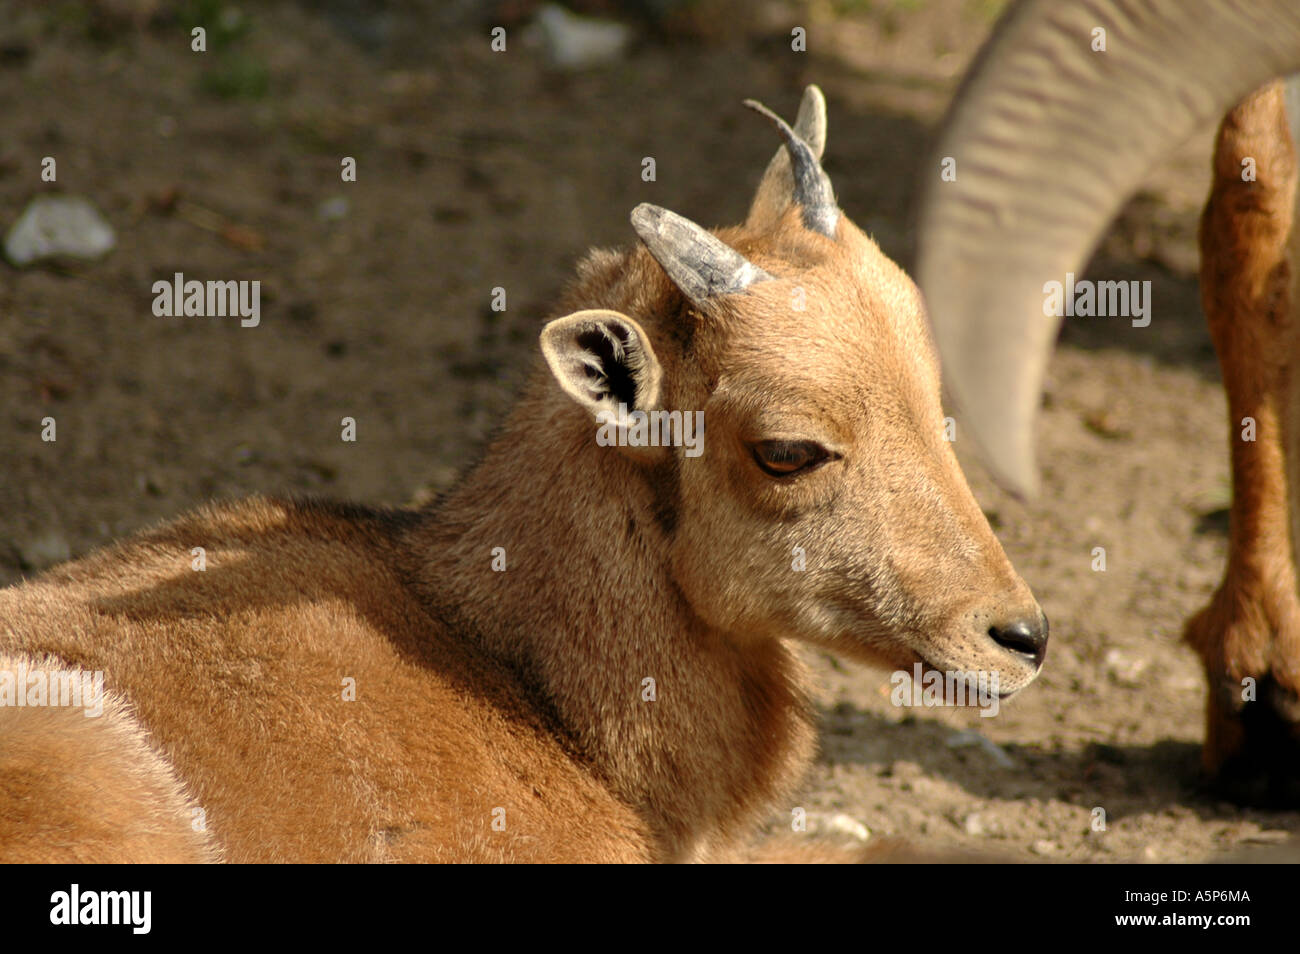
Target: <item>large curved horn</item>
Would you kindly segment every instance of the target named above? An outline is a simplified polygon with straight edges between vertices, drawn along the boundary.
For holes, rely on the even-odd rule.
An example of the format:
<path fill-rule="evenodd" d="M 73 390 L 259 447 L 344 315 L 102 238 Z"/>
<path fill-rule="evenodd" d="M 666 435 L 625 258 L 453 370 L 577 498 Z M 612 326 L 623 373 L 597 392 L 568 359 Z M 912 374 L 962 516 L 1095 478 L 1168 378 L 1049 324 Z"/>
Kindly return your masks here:
<path fill-rule="evenodd" d="M 757 101 L 750 99 L 743 102 L 745 106 L 767 117 L 774 125 L 784 140 L 791 173 L 792 191 L 788 197 L 802 207 L 805 226 L 829 237 L 834 237 L 839 214 L 831 184 L 818 159 L 820 152 L 798 134 L 780 117 Z M 809 110 L 808 125 L 814 127 L 811 131 L 816 133 L 817 118 L 816 113 L 820 111 L 820 137 L 824 146 L 825 126 L 825 114 L 824 99 L 815 87 L 810 87 L 805 93 L 805 104 L 811 95 L 814 101 Z M 772 174 L 773 161 L 769 166 L 768 174 Z M 801 119 L 806 110 L 801 106 Z"/>
<path fill-rule="evenodd" d="M 1300 4 L 1293 0 L 1252 0 L 1246 3 L 1197 0 L 1022 0 L 1003 18 L 951 107 L 921 208 L 917 270 L 952 393 L 996 476 L 1013 490 L 1032 494 L 1038 482 L 1032 452 L 1032 429 L 1045 369 L 1060 319 L 1044 316 L 1044 284 L 1078 268 L 1093 250 L 1103 230 L 1154 163 L 1257 86 L 1300 65 Z M 938 163 L 947 156 L 955 160 L 955 181 L 940 181 Z M 1104 29 L 1105 51 L 1093 51 L 1097 28 Z"/>
<path fill-rule="evenodd" d="M 695 223 L 666 209 L 643 202 L 633 210 L 630 218 L 636 232 L 676 286 L 693 302 L 701 304 L 712 297 L 740 292 L 755 282 L 770 279 L 770 275 L 750 262 L 741 254 Z"/>

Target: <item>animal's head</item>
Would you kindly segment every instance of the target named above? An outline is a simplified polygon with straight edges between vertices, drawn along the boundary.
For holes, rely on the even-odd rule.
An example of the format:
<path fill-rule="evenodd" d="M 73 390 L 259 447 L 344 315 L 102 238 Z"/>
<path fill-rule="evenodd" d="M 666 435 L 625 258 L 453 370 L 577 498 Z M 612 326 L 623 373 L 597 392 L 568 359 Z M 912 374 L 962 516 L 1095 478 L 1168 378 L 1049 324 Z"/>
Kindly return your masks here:
<path fill-rule="evenodd" d="M 1045 653 L 1047 623 L 1025 583 L 1016 575 L 965 482 L 944 429 L 939 368 L 920 294 L 910 279 L 840 212 L 819 161 L 825 138 L 825 109 L 819 90 L 808 88 L 794 129 L 760 107 L 786 140 L 768 167 L 744 226 L 711 232 L 665 209 L 642 204 L 631 217 L 644 245 L 623 253 L 597 252 L 585 263 L 572 299 L 587 308 L 545 326 L 542 351 L 561 389 L 591 416 L 592 437 L 634 460 L 659 498 L 663 537 L 675 582 L 700 618 L 738 639 L 794 637 L 883 666 L 997 672 L 1003 694 L 1021 688 L 1035 677 Z M 702 447 L 680 428 L 698 410 L 706 427 Z M 619 420 L 619 404 L 649 418 Z M 651 446 L 666 431 L 677 446 Z M 684 419 L 653 413 L 679 411 Z"/>

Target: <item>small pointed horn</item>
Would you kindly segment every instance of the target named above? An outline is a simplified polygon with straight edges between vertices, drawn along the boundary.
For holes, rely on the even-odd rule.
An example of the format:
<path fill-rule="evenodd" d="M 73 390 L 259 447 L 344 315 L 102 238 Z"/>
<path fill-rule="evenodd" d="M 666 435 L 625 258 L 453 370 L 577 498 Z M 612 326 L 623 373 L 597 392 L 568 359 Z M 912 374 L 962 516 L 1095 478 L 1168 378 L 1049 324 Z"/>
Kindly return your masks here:
<path fill-rule="evenodd" d="M 775 113 L 755 100 L 745 100 L 744 105 L 766 117 L 773 123 L 784 140 L 791 168 L 793 181 L 793 200 L 803 208 L 804 223 L 810 229 L 834 238 L 839 214 L 831 184 L 818 160 L 818 151 L 797 133 Z M 810 132 L 816 132 L 817 100 L 822 99 L 818 90 L 812 97 L 805 93 L 805 103 L 800 110 L 800 125 L 804 124 L 805 107 L 813 100 L 808 112 Z M 824 100 L 820 105 L 820 140 L 824 146 L 825 126 Z"/>
<path fill-rule="evenodd" d="M 642 203 L 633 210 L 630 217 L 634 229 L 673 282 L 689 299 L 698 304 L 716 296 L 738 293 L 757 281 L 768 280 L 772 277 L 703 228 L 687 219 L 670 211 L 648 203 Z"/>

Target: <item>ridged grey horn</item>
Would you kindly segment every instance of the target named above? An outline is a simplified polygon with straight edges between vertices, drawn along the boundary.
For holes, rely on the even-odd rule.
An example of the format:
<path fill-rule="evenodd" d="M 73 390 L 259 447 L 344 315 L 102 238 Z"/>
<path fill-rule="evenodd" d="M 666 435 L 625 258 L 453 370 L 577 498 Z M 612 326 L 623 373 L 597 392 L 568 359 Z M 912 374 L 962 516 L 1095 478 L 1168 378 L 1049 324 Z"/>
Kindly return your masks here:
<path fill-rule="evenodd" d="M 666 209 L 643 202 L 633 210 L 630 217 L 634 228 L 653 256 L 676 286 L 692 301 L 699 304 L 717 296 L 738 293 L 756 282 L 771 279 L 770 275 L 697 224 Z"/>
<path fill-rule="evenodd" d="M 952 105 L 932 164 L 919 218 L 917 273 L 928 307 L 949 388 L 994 475 L 1013 490 L 1032 494 L 1037 481 L 1031 438 L 1044 374 L 1061 319 L 1044 316 L 1044 284 L 1079 270 L 1122 204 L 1156 163 L 1264 81 L 1300 68 L 1300 4 L 1293 0 L 1142 0 L 1023 0 L 1005 14 Z M 941 160 L 955 160 L 955 178 L 940 179 Z M 1105 49 L 1095 49 L 1100 30 L 1104 30 Z"/>
<path fill-rule="evenodd" d="M 771 120 L 784 140 L 792 174 L 793 201 L 802 207 L 805 226 L 829 237 L 834 238 L 839 215 L 832 186 L 819 161 L 820 147 L 816 148 L 797 133 L 779 116 L 757 101 L 752 99 L 744 101 L 744 105 Z M 824 100 L 816 87 L 810 87 L 805 93 L 805 106 L 812 100 L 807 122 L 814 127 L 810 132 L 817 133 L 817 113 L 820 112 L 820 140 L 823 147 L 825 134 L 825 115 Z M 805 108 L 801 104 L 800 119 L 804 118 Z"/>
<path fill-rule="evenodd" d="M 752 201 L 747 223 L 758 230 L 769 230 L 792 200 L 794 182 L 788 149 L 783 145 L 778 147 L 765 172 Z M 793 129 L 796 135 L 808 144 L 816 158 L 821 159 L 825 146 L 827 124 L 825 99 L 818 86 L 810 85 L 805 88 Z"/>

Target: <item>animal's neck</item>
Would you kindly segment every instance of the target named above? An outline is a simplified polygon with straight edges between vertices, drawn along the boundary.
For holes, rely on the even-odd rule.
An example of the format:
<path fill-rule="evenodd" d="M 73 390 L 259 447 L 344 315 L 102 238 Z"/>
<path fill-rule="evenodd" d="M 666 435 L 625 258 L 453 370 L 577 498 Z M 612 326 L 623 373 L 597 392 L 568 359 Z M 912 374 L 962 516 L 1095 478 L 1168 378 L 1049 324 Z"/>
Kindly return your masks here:
<path fill-rule="evenodd" d="M 426 592 L 448 623 L 511 666 L 558 717 L 573 741 L 620 795 L 643 814 L 666 861 L 707 849 L 711 840 L 736 835 L 797 781 L 811 755 L 814 735 L 803 692 L 804 669 L 785 646 L 776 641 L 747 641 L 745 648 L 701 622 L 686 603 L 668 571 L 671 517 L 659 479 L 612 448 L 595 445 L 595 427 L 537 397 L 526 402 L 468 479 L 438 506 L 433 526 L 422 543 Z"/>

